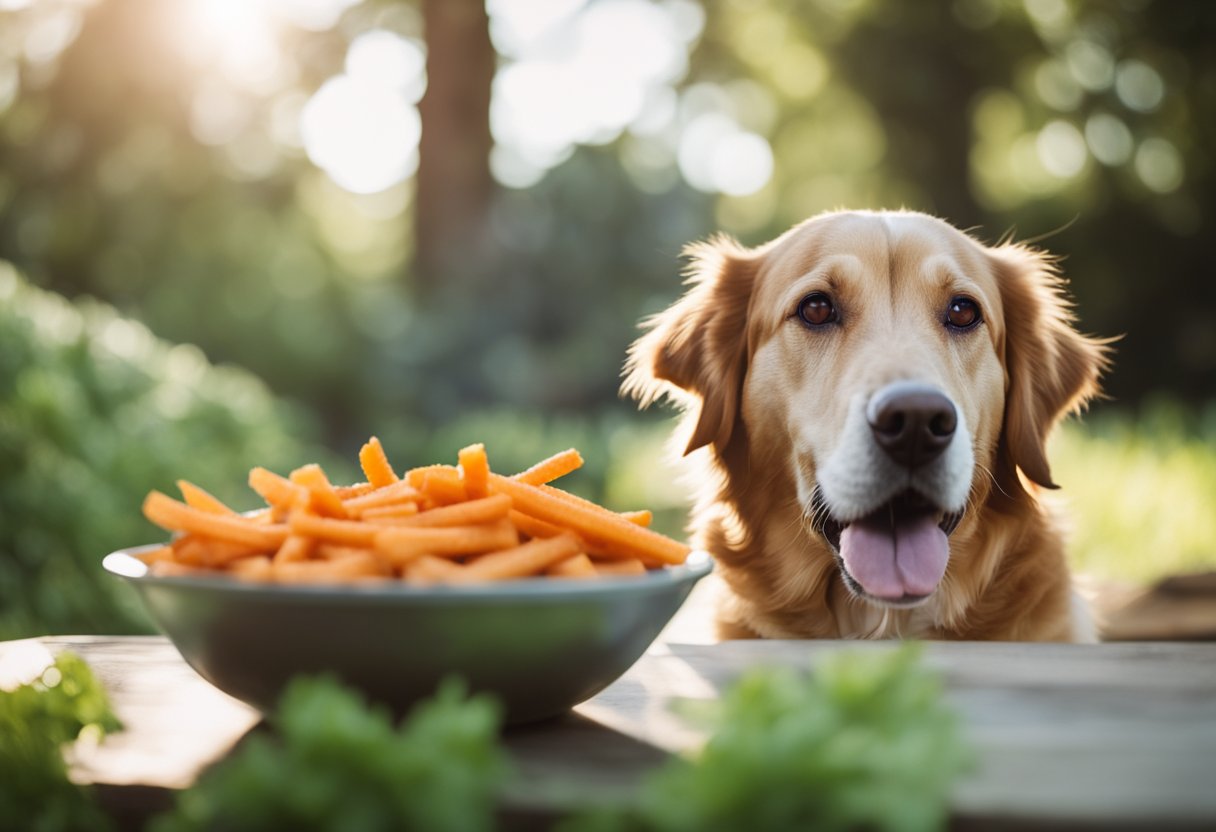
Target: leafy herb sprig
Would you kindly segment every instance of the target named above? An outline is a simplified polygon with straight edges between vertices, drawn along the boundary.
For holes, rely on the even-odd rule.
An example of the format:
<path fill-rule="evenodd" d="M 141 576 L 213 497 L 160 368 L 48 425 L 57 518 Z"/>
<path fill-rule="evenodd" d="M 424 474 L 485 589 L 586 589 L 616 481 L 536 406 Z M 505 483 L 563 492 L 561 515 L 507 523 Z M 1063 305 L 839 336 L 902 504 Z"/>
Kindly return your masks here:
<path fill-rule="evenodd" d="M 416 707 L 398 729 L 385 709 L 366 703 L 360 695 L 327 677 L 296 679 L 285 692 L 274 721 L 278 736 L 252 735 L 240 750 L 179 796 L 175 810 L 151 825 L 154 832 L 186 832 L 190 830 L 349 830 L 353 832 L 380 830 L 425 830 L 432 832 L 487 832 L 493 828 L 495 799 L 506 770 L 505 756 L 498 744 L 499 707 L 487 696 L 466 697 L 461 683 L 443 684 L 434 698 Z"/>
<path fill-rule="evenodd" d="M 696 757 L 674 760 L 646 783 L 637 808 L 626 811 L 608 809 L 584 813 L 562 826 L 562 832 L 706 832 L 867 829 L 914 832 L 944 828 L 948 813 L 950 788 L 970 760 L 954 712 L 942 701 L 940 680 L 920 663 L 916 644 L 888 651 L 842 652 L 825 657 L 810 674 L 783 667 L 759 669 L 744 676 L 716 703 L 694 703 L 691 715 L 704 721 L 713 735 Z"/>
<path fill-rule="evenodd" d="M 70 782 L 62 751 L 63 746 L 76 740 L 85 731 L 101 735 L 121 728 L 111 709 L 106 693 L 86 663 L 76 655 L 65 651 L 29 680 L 0 691 L 0 820 L 37 832 L 102 832 L 111 828 L 110 821 L 91 800 L 86 790 Z"/>

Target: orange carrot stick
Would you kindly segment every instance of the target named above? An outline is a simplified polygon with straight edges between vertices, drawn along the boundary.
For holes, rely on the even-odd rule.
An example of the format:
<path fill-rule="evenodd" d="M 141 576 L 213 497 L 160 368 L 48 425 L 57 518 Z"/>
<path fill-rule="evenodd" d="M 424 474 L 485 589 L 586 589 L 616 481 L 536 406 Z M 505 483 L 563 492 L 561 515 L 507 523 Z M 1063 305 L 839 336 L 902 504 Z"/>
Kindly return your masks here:
<path fill-rule="evenodd" d="M 637 525 L 645 527 L 649 525 L 652 516 L 649 511 L 635 511 L 619 513 L 614 512 L 596 503 L 559 488 L 547 485 L 540 485 L 536 487 L 553 497 L 574 505 L 582 507 L 592 511 L 614 514 Z"/>
<path fill-rule="evenodd" d="M 289 521 L 290 531 L 294 534 L 344 545 L 370 547 L 381 527 L 356 521 L 320 517 L 304 512 L 294 512 Z"/>
<path fill-rule="evenodd" d="M 476 499 L 486 496 L 487 490 L 488 476 L 490 472 L 487 455 L 483 444 L 478 443 L 465 447 L 458 452 L 458 460 L 466 493 L 469 499 Z"/>
<path fill-rule="evenodd" d="M 616 576 L 625 575 L 639 575 L 647 573 L 647 569 L 641 560 L 634 558 L 633 559 L 597 560 L 593 564 L 598 573 L 605 576 L 612 575 Z"/>
<path fill-rule="evenodd" d="M 186 504 L 192 507 L 211 513 L 226 515 L 236 515 L 236 512 L 204 489 L 188 481 L 178 479 L 176 483 Z"/>
<path fill-rule="evenodd" d="M 273 572 L 272 560 L 264 554 L 233 560 L 227 567 L 234 576 L 243 580 L 258 581 L 266 581 L 271 579 Z"/>
<path fill-rule="evenodd" d="M 540 483 L 537 487 L 553 497 L 577 506 L 581 506 L 589 510 L 612 514 L 613 512 L 593 502 L 561 489 Z M 639 526 L 648 527 L 652 519 L 650 510 L 622 512 L 619 516 Z M 518 479 L 519 475 L 517 475 L 511 479 Z"/>
<path fill-rule="evenodd" d="M 362 447 L 359 453 L 359 460 L 363 471 L 369 483 L 376 487 L 383 487 L 399 481 L 378 438 L 373 436 Z"/>
<path fill-rule="evenodd" d="M 653 521 L 653 513 L 649 510 L 639 510 L 637 511 L 622 512 L 620 516 L 636 525 L 644 527 L 650 527 Z"/>
<path fill-rule="evenodd" d="M 561 527 L 536 518 L 513 509 L 507 514 L 510 520 L 520 532 L 531 538 L 545 538 L 554 537 L 564 532 Z"/>
<path fill-rule="evenodd" d="M 372 508 L 391 505 L 396 505 L 421 499 L 422 493 L 409 483 L 403 480 L 380 488 L 361 495 L 344 500 L 344 505 L 349 514 L 359 514 L 363 511 Z"/>
<path fill-rule="evenodd" d="M 378 514 L 373 514 L 371 510 L 364 512 L 363 519 L 370 522 L 389 520 L 393 526 L 415 528 L 472 525 L 487 523 L 506 517 L 511 505 L 511 499 L 507 495 L 498 494 L 478 499 L 457 503 L 413 514 L 393 516 Z"/>
<path fill-rule="evenodd" d="M 249 472 L 248 483 L 250 488 L 260 495 L 268 504 L 276 508 L 287 509 L 308 499 L 308 490 L 302 486 L 261 467 L 255 467 Z"/>
<path fill-rule="evenodd" d="M 149 565 L 151 575 L 165 577 L 192 577 L 205 576 L 209 574 L 218 574 L 204 568 L 189 565 L 169 560 L 158 560 Z"/>
<path fill-rule="evenodd" d="M 367 554 L 369 549 L 361 547 L 347 546 L 339 544 L 324 542 L 316 544 L 315 551 L 316 559 L 327 560 L 337 560 L 358 555 Z"/>
<path fill-rule="evenodd" d="M 214 568 L 221 568 L 226 564 L 234 560 L 262 553 L 263 549 L 243 543 L 238 543 L 194 533 L 188 533 L 175 538 L 170 545 L 175 560 L 186 565 Z"/>
<path fill-rule="evenodd" d="M 314 463 L 297 468 L 289 476 L 290 481 L 308 489 L 309 497 L 309 508 L 319 515 L 341 519 L 349 517 L 341 499 L 337 494 L 321 467 Z"/>
<path fill-rule="evenodd" d="M 377 489 L 370 483 L 364 482 L 345 486 L 334 486 L 334 490 L 344 502 L 348 500 L 366 495 Z"/>
<path fill-rule="evenodd" d="M 258 523 L 236 516 L 217 515 L 188 506 L 158 491 L 151 491 L 143 503 L 143 513 L 151 522 L 168 530 L 191 532 L 237 543 L 243 543 L 264 551 L 276 549 L 287 536 L 287 529 L 283 525 Z"/>
<path fill-rule="evenodd" d="M 667 564 L 679 564 L 685 561 L 690 551 L 689 546 L 634 524 L 615 513 L 586 501 L 565 499 L 552 494 L 557 490 L 546 486 L 533 486 L 508 477 L 490 474 L 491 492 L 504 493 L 511 497 L 516 509 L 545 521 L 566 527 L 588 538 L 612 547 L 613 553 L 625 557 L 649 557 Z"/>
<path fill-rule="evenodd" d="M 402 502 L 362 510 L 359 514 L 359 518 L 366 522 L 384 521 L 389 522 L 397 522 L 407 518 L 411 518 L 418 514 L 420 509 L 416 502 Z"/>
<path fill-rule="evenodd" d="M 175 538 L 170 545 L 174 560 L 185 565 L 202 567 L 206 565 L 209 558 L 209 545 L 215 542 L 214 539 L 202 537 L 196 534 L 187 533 Z"/>
<path fill-rule="evenodd" d="M 560 452 L 537 463 L 524 471 L 514 475 L 512 478 L 531 485 L 540 485 L 548 483 L 580 468 L 583 464 L 583 459 L 578 451 L 573 448 Z"/>
<path fill-rule="evenodd" d="M 586 554 L 581 552 L 554 564 L 546 570 L 546 574 L 554 577 L 577 578 L 595 578 L 599 574 L 594 564 Z"/>
<path fill-rule="evenodd" d="M 375 534 L 374 545 L 376 551 L 398 566 L 404 566 L 424 554 L 455 556 L 479 554 L 518 545 L 518 535 L 514 527 L 506 520 L 494 524 L 430 528 L 415 528 L 383 527 Z"/>
<path fill-rule="evenodd" d="M 311 557 L 315 544 L 312 538 L 293 533 L 288 536 L 276 552 L 274 556 L 275 563 L 297 562 L 306 560 Z"/>
<path fill-rule="evenodd" d="M 454 468 L 445 468 L 428 472 L 423 479 L 421 489 L 426 496 L 436 505 L 442 506 L 465 501 L 469 496 L 464 482 L 458 471 Z"/>
<path fill-rule="evenodd" d="M 424 554 L 420 556 L 406 567 L 405 578 L 410 581 L 421 583 L 439 583 L 458 580 L 466 567 L 454 562 L 447 558 Z"/>
<path fill-rule="evenodd" d="M 581 544 L 575 535 L 567 533 L 553 538 L 533 540 L 512 548 L 483 555 L 465 567 L 459 575 L 461 580 L 501 580 L 536 575 L 555 563 L 566 559 L 579 552 Z"/>
<path fill-rule="evenodd" d="M 273 576 L 276 581 L 291 583 L 330 583 L 346 581 L 353 578 L 374 577 L 381 577 L 388 574 L 388 567 L 383 561 L 366 550 L 357 555 L 334 560 L 324 560 L 278 563 L 273 564 Z"/>
<path fill-rule="evenodd" d="M 146 564 L 151 564 L 158 561 L 175 561 L 175 552 L 171 546 L 165 545 L 142 553 L 136 556 Z"/>
<path fill-rule="evenodd" d="M 456 470 L 453 466 L 441 464 L 434 464 L 411 469 L 407 471 L 403 479 L 413 487 L 420 490 L 425 477 L 429 474 L 436 471 L 445 470 L 456 472 Z"/>

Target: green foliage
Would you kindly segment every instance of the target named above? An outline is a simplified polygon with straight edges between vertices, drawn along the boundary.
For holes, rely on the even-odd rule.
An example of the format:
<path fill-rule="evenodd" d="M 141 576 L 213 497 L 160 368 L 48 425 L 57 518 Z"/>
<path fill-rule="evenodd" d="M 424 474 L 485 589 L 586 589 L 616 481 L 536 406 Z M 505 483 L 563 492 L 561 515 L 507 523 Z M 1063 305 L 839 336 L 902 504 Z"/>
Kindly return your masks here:
<path fill-rule="evenodd" d="M 85 299 L 74 304 L 25 284 L 10 267 L 0 262 L 0 527 L 0 640 L 52 632 L 126 632 L 147 628 L 130 595 L 100 569 L 101 558 L 113 549 L 164 539 L 165 533 L 144 521 L 138 507 L 149 489 L 170 490 L 176 478 L 189 479 L 242 507 L 257 502 L 236 474 L 258 464 L 287 468 L 325 456 L 309 443 L 316 430 L 299 411 L 273 398 L 262 383 L 243 371 L 210 365 L 195 347 L 168 345 L 108 307 Z"/>
<path fill-rule="evenodd" d="M 420 15 L 401 4 L 360 3 L 324 32 L 281 26 L 274 55 L 280 71 L 249 86 L 227 78 L 226 64 L 182 65 L 178 47 L 189 10 L 165 10 L 152 27 L 140 0 L 111 0 L 82 9 L 49 2 L 0 13 L 0 102 L 0 248 L 46 287 L 107 298 L 172 340 L 200 344 L 210 356 L 233 361 L 316 406 L 334 437 L 358 442 L 363 422 L 415 417 L 430 425 L 486 403 L 590 411 L 612 406 L 620 363 L 639 317 L 676 295 L 679 244 L 723 228 L 755 244 L 820 210 L 838 206 L 915 208 L 932 211 L 994 239 L 1007 229 L 1032 238 L 1074 223 L 1046 243 L 1066 257 L 1086 329 L 1129 336 L 1109 388 L 1127 402 L 1160 388 L 1194 401 L 1210 395 L 1216 375 L 1216 310 L 1202 277 L 1213 212 L 1213 4 L 1092 1 L 1041 4 L 985 0 L 704 3 L 704 30 L 691 53 L 675 102 L 656 94 L 639 126 L 604 146 L 580 148 L 533 187 L 488 192 L 475 214 L 490 216 L 488 227 L 470 227 L 462 245 L 487 252 L 491 275 L 445 274 L 426 299 L 412 282 L 410 219 L 432 207 L 412 204 L 412 182 L 372 195 L 346 194 L 301 154 L 293 124 L 300 102 L 341 68 L 347 43 L 372 28 L 422 38 Z M 701 193 L 680 181 L 680 134 L 702 115 L 722 115 L 769 142 L 774 174 L 761 191 L 745 196 Z M 1188 298 L 1168 327 L 1153 325 L 1134 289 L 1147 274 L 1165 296 Z M 46 27 L 72 33 L 34 51 L 23 40 Z M 225 112 L 223 139 L 199 130 Z M 664 127 L 659 101 L 678 114 Z"/>
<path fill-rule="evenodd" d="M 604 811 L 573 819 L 563 832 L 681 832 L 817 830 L 879 829 L 906 832 L 944 828 L 950 787 L 969 761 L 954 714 L 942 701 L 939 679 L 920 665 L 915 644 L 889 651 L 839 653 L 825 658 L 809 676 L 787 668 L 768 668 L 747 674 L 707 713 L 713 728 L 712 738 L 696 758 L 674 762 L 647 784 L 637 811 L 627 815 Z"/>
<path fill-rule="evenodd" d="M 1054 441 L 1051 456 L 1056 481 L 1063 487 L 1057 498 L 1065 514 L 1070 535 L 1070 560 L 1075 571 L 1103 578 L 1148 583 L 1172 574 L 1216 570 L 1216 406 L 1197 417 L 1173 405 L 1157 403 L 1137 418 L 1120 411 L 1099 414 L 1080 425 L 1069 425 Z"/>
<path fill-rule="evenodd" d="M 437 424 L 469 411 L 497 407 L 551 414 L 604 414 L 616 407 L 620 373 L 629 343 L 638 335 L 637 322 L 643 315 L 658 311 L 680 292 L 680 250 L 687 241 L 709 233 L 707 198 L 683 187 L 659 196 L 642 193 L 623 177 L 614 153 L 607 148 L 579 152 L 558 171 L 527 192 L 505 191 L 495 196 L 496 246 L 502 251 L 488 271 L 467 273 L 443 283 L 432 295 L 421 300 L 411 324 L 376 357 L 371 369 L 394 381 L 391 386 L 370 384 L 384 403 Z"/>
<path fill-rule="evenodd" d="M 705 722 L 712 738 L 695 758 L 675 760 L 647 781 L 634 808 L 589 810 L 562 823 L 564 832 L 649 832 L 866 828 L 907 832 L 941 828 L 947 816 L 949 789 L 968 761 L 954 714 L 944 705 L 939 679 L 921 665 L 916 644 L 893 650 L 837 653 L 824 658 L 810 675 L 787 668 L 764 668 L 745 675 L 716 703 L 686 703 L 686 716 Z M 387 711 L 329 677 L 298 678 L 289 685 L 272 720 L 275 733 L 254 733 L 232 754 L 178 796 L 175 808 L 151 822 L 150 832 L 309 830 L 476 832 L 494 829 L 497 800 L 509 774 L 509 763 L 499 743 L 500 707 L 487 695 L 467 697 L 460 681 L 449 681 L 396 727 Z M 68 779 L 60 748 L 87 728 L 99 734 L 119 729 L 103 691 L 82 660 L 66 654 L 30 682 L 0 696 L 0 817 L 28 819 L 38 831 L 109 829 L 108 821 Z"/>
<path fill-rule="evenodd" d="M 36 670 L 35 678 L 5 691 L 3 678 L 0 684 L 0 817 L 33 832 L 109 830 L 109 821 L 90 801 L 86 793 L 69 781 L 61 747 L 76 740 L 86 729 L 96 736 L 122 727 L 111 711 L 105 692 L 84 661 L 72 653 L 61 653 L 46 669 Z"/>
<path fill-rule="evenodd" d="M 177 810 L 153 823 L 153 832 L 185 832 L 189 830 L 350 830 L 354 832 L 405 830 L 472 832 L 492 829 L 495 797 L 506 771 L 506 761 L 496 742 L 500 715 L 496 703 L 483 695 L 466 699 L 462 685 L 450 682 L 441 687 L 435 698 L 417 707 L 400 727 L 395 729 L 386 711 L 365 704 L 361 697 L 328 678 L 295 680 L 284 694 L 275 719 L 279 739 L 255 735 L 235 754 L 178 797 Z"/>

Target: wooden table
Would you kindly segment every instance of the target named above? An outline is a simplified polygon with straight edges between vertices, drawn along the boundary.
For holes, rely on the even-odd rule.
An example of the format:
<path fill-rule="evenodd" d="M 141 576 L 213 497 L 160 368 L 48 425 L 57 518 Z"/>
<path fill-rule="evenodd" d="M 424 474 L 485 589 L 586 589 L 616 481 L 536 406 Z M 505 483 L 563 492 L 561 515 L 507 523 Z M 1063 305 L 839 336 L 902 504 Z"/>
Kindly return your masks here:
<path fill-rule="evenodd" d="M 1132 643 L 1091 646 L 957 643 L 929 643 L 924 659 L 944 675 L 950 700 L 963 716 L 980 764 L 956 789 L 953 828 L 1014 829 L 1216 829 L 1216 644 Z M 588 794 L 627 799 L 642 778 L 673 752 L 695 747 L 703 738 L 670 715 L 667 705 L 673 697 L 715 697 L 744 670 L 760 665 L 809 666 L 829 651 L 889 649 L 889 644 L 753 640 L 704 646 L 659 642 L 620 680 L 561 720 L 508 730 L 505 740 L 521 774 L 504 811 L 518 828 L 536 828 Z M 189 785 L 205 766 L 221 757 L 260 723 L 258 713 L 214 689 L 186 666 L 170 643 L 161 637 L 49 637 L 38 640 L 53 652 L 71 648 L 87 659 L 108 689 L 127 730 L 80 754 L 73 764 L 74 777 L 99 784 L 99 795 L 110 811 L 130 828 L 169 804 L 173 791 Z M 0 653 L 22 643 L 0 644 Z"/>

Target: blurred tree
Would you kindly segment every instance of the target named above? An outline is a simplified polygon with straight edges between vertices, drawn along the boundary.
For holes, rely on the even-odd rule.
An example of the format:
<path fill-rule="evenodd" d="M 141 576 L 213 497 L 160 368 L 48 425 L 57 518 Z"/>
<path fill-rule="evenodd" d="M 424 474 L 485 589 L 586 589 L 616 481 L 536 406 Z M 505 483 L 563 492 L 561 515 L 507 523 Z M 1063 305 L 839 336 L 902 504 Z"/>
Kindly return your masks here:
<path fill-rule="evenodd" d="M 427 49 L 427 90 L 418 106 L 422 122 L 415 216 L 415 268 L 425 284 L 485 266 L 489 209 L 494 187 L 488 162 L 492 145 L 489 116 L 496 55 L 489 36 L 489 22 L 484 0 L 421 0 Z"/>
<path fill-rule="evenodd" d="M 922 190 L 922 207 L 964 228 L 975 226 L 988 220 L 971 187 L 970 167 L 972 131 L 970 104 L 986 89 L 1010 84 L 1010 67 L 1036 47 L 1032 30 L 1020 21 L 1002 26 L 998 37 L 978 37 L 962 23 L 949 4 L 884 3 L 857 20 L 846 36 L 830 47 L 830 60 L 841 82 L 859 95 L 877 115 L 886 137 L 884 167 L 896 171 L 902 180 Z M 803 21 L 803 31 L 815 32 L 814 20 L 808 15 Z"/>
<path fill-rule="evenodd" d="M 613 407 L 616 374 L 638 319 L 676 295 L 679 244 L 723 228 L 756 243 L 817 212 L 841 205 L 927 209 L 993 238 L 1012 226 L 1025 238 L 1073 224 L 1046 244 L 1066 257 L 1086 329 L 1126 334 L 1110 389 L 1127 402 L 1160 390 L 1198 402 L 1216 390 L 1216 287 L 1206 276 L 1206 240 L 1212 238 L 1216 87 L 1214 4 L 1117 0 L 942 0 L 926 3 L 757 0 L 597 0 L 591 3 L 462 2 L 264 3 L 12 0 L 0 14 L 0 250 L 44 286 L 108 298 L 168 339 L 198 343 L 213 360 L 239 362 L 322 412 L 332 441 L 352 443 L 387 420 L 427 426 L 488 402 L 580 412 Z M 408 110 L 425 85 L 417 174 L 398 152 L 390 178 L 346 177 L 334 161 L 372 163 L 376 136 L 395 135 L 371 113 L 321 108 L 337 79 L 391 90 L 375 100 Z M 1145 315 L 1144 284 L 1177 300 L 1166 326 Z M 304 7 L 332 10 L 324 21 L 265 17 Z M 426 79 L 406 72 L 412 56 L 427 63 Z"/>

